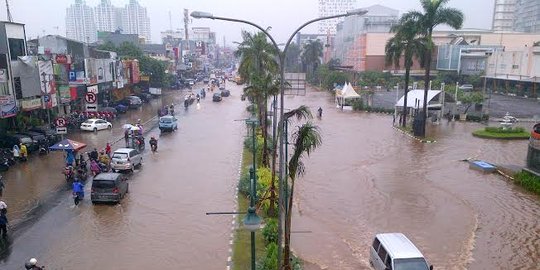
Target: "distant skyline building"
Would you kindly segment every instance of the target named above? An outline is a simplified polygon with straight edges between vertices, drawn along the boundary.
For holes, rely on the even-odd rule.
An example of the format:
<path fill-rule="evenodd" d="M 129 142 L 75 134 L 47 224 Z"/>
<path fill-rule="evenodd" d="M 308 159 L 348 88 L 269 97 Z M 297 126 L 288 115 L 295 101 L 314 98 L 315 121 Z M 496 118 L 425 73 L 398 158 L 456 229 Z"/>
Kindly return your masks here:
<path fill-rule="evenodd" d="M 95 19 L 97 31 L 103 31 L 112 32 L 116 31 L 119 27 L 116 9 L 112 4 L 110 0 L 101 0 L 100 4 L 94 8 Z"/>
<path fill-rule="evenodd" d="M 147 14 L 147 9 L 139 4 L 137 0 L 130 0 L 129 3 L 125 7 L 122 12 L 122 33 L 129 34 L 138 34 L 142 38 L 144 38 L 146 43 L 151 43 L 151 35 L 150 20 Z"/>
<path fill-rule="evenodd" d="M 540 33 L 540 1 L 536 0 L 517 0 L 516 3 L 514 17 L 513 30 L 520 32 L 525 32 Z"/>
<path fill-rule="evenodd" d="M 92 8 L 88 6 L 84 0 L 75 0 L 75 3 L 66 9 L 66 34 L 67 38 L 73 39 L 78 41 L 90 43 L 97 41 L 97 31 L 94 17 L 94 13 Z"/>
<path fill-rule="evenodd" d="M 493 21 L 492 27 L 493 31 L 499 31 L 497 32 L 506 31 L 513 31 L 514 27 L 514 21 L 516 8 L 516 4 L 517 0 L 495 0 L 494 6 Z"/>
<path fill-rule="evenodd" d="M 123 7 L 116 7 L 112 5 L 111 0 L 101 0 L 100 4 L 93 8 L 88 6 L 84 0 L 75 0 L 75 3 L 66 9 L 66 37 L 82 42 L 93 43 L 97 41 L 97 31 L 108 32 L 114 32 L 120 29 L 123 34 L 136 34 L 147 43 L 151 42 L 151 37 L 150 20 L 147 13 L 147 9 L 139 4 L 137 0 L 130 0 L 128 4 Z"/>
<path fill-rule="evenodd" d="M 318 14 L 320 18 L 321 17 L 336 15 L 346 13 L 347 11 L 355 9 L 356 7 L 357 0 L 319 0 L 318 8 L 319 10 Z M 318 32 L 321 34 L 327 34 L 328 32 L 333 35 L 336 33 L 336 26 L 342 19 L 335 18 L 337 19 L 323 20 L 318 23 Z"/>

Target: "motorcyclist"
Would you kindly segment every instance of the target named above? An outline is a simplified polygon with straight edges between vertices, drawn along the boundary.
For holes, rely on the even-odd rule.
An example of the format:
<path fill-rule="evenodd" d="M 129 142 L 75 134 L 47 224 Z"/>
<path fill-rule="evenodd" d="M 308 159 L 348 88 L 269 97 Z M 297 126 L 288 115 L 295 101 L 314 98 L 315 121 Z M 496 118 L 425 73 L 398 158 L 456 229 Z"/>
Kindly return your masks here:
<path fill-rule="evenodd" d="M 323 109 L 320 107 L 318 109 L 318 114 L 319 118 L 322 118 Z"/>
<path fill-rule="evenodd" d="M 22 161 L 26 161 L 27 159 L 28 153 L 26 145 L 25 145 L 22 143 L 20 143 L 20 157 Z"/>
<path fill-rule="evenodd" d="M 196 95 L 197 103 L 201 102 L 200 101 L 200 95 L 198 94 Z"/>
<path fill-rule="evenodd" d="M 169 111 L 171 115 L 174 115 L 174 104 L 171 104 L 169 108 Z"/>
<path fill-rule="evenodd" d="M 110 159 L 108 155 L 103 151 L 101 151 L 99 158 L 99 162 L 104 164 L 108 166 L 110 161 Z"/>
<path fill-rule="evenodd" d="M 73 183 L 72 186 L 72 190 L 74 195 L 78 195 L 81 199 L 84 197 L 84 185 L 78 180 L 80 179 L 76 179 Z"/>
<path fill-rule="evenodd" d="M 96 148 L 94 148 L 89 154 L 89 159 L 92 160 L 97 160 L 99 156 L 98 152 Z"/>
<path fill-rule="evenodd" d="M 37 259 L 33 258 L 32 258 L 27 262 L 25 264 L 25 269 L 30 270 L 43 270 L 44 268 L 45 267 L 41 267 L 37 266 Z"/>
<path fill-rule="evenodd" d="M 155 140 L 155 137 L 151 137 L 149 141 L 149 143 L 154 150 L 155 151 L 157 151 L 157 146 L 158 142 L 156 138 Z"/>

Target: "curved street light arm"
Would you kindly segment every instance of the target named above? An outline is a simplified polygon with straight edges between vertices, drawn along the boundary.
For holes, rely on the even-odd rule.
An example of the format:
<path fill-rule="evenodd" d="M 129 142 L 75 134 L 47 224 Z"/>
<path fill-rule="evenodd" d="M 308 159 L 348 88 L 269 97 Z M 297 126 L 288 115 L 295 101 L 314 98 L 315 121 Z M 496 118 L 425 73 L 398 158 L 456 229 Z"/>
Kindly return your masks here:
<path fill-rule="evenodd" d="M 213 17 L 209 17 L 209 19 L 216 20 L 221 20 L 235 22 L 247 24 L 253 26 L 257 28 L 265 34 L 270 39 L 279 54 L 279 47 L 277 43 L 274 39 L 268 32 L 267 30 L 260 26 L 254 23 L 244 20 L 231 18 L 221 17 L 211 16 Z"/>

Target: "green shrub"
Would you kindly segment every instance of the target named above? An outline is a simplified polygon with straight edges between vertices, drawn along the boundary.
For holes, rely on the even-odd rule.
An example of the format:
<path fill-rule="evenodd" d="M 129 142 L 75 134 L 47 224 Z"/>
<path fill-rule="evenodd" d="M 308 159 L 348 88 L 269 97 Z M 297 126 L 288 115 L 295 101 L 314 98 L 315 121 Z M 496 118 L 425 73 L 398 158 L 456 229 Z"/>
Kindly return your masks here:
<path fill-rule="evenodd" d="M 497 133 L 519 133 L 526 132 L 524 128 L 522 127 L 512 127 L 508 128 L 498 127 L 486 127 L 485 130 L 486 132 Z"/>
<path fill-rule="evenodd" d="M 356 99 L 351 102 L 352 104 L 353 111 L 354 110 L 363 110 L 364 108 L 363 100 L 360 98 L 361 99 Z"/>
<path fill-rule="evenodd" d="M 245 172 L 241 175 L 240 180 L 238 184 L 238 188 L 240 193 L 246 196 L 249 196 L 250 192 L 251 183 L 250 182 L 249 173 L 249 169 L 247 169 L 246 172 Z"/>
<path fill-rule="evenodd" d="M 467 114 L 466 119 L 464 120 L 469 121 L 476 122 L 487 121 L 489 119 L 489 115 L 483 115 L 481 118 L 480 116 Z"/>
<path fill-rule="evenodd" d="M 277 244 L 278 238 L 278 224 L 277 219 L 271 218 L 266 219 L 266 224 L 262 230 L 262 234 L 265 240 L 266 245 L 273 243 Z"/>
<path fill-rule="evenodd" d="M 260 259 L 258 264 L 257 267 L 258 270 L 272 270 L 279 269 L 278 256 L 278 247 L 276 243 L 271 243 L 265 247 L 265 255 Z"/>
<path fill-rule="evenodd" d="M 270 200 L 268 199 L 270 195 L 269 190 L 271 186 L 272 177 L 272 173 L 270 168 L 264 167 L 259 167 L 257 170 L 257 198 L 260 202 L 261 207 L 264 213 L 268 213 L 268 210 L 270 206 Z M 276 190 L 278 188 L 276 184 Z"/>
<path fill-rule="evenodd" d="M 525 171 L 522 171 L 514 175 L 514 182 L 519 185 L 530 191 L 540 195 L 540 177 Z"/>

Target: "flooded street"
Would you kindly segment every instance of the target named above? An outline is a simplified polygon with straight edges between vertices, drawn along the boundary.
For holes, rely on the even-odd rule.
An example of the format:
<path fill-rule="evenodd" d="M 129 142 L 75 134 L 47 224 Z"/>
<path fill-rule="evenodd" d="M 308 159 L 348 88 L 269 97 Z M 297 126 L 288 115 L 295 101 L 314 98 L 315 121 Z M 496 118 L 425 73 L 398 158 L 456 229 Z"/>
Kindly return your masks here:
<path fill-rule="evenodd" d="M 296 197 L 297 208 L 293 220 L 293 231 L 312 231 L 308 233 L 292 234 L 292 246 L 299 256 L 310 263 L 307 269 L 369 269 L 369 249 L 375 233 L 390 232 L 402 232 L 412 240 L 436 269 L 537 269 L 540 264 L 540 225 L 538 221 L 540 206 L 537 196 L 528 193 L 497 175 L 487 175 L 469 169 L 467 163 L 458 161 L 471 157 L 501 164 L 524 165 L 528 141 L 492 141 L 472 137 L 471 132 L 483 126 L 474 123 L 444 122 L 430 129 L 431 136 L 437 139 L 436 143 L 426 144 L 415 141 L 392 128 L 392 116 L 336 110 L 331 97 L 327 93 L 309 91 L 305 97 L 287 97 L 287 108 L 293 108 L 305 103 L 314 110 L 320 106 L 324 109 L 323 120 L 314 120 L 321 128 L 324 143 L 306 161 L 306 175 L 298 181 Z"/>
<path fill-rule="evenodd" d="M 85 184 L 86 198 L 78 207 L 74 207 L 70 193 L 61 174 L 43 184 L 47 190 L 52 185 L 58 186 L 60 191 L 43 191 L 40 198 L 53 197 L 40 205 L 40 219 L 24 226 L 12 237 L 11 244 L 0 262 L 0 269 L 20 269 L 28 257 L 35 257 L 49 269 L 177 269 L 223 269 L 227 262 L 231 216 L 205 216 L 208 211 L 230 211 L 235 209 L 234 191 L 237 183 L 237 172 L 244 132 L 242 122 L 233 121 L 244 117 L 245 105 L 239 98 L 241 87 L 231 86 L 231 96 L 218 103 L 213 103 L 210 95 L 198 106 L 194 103 L 186 112 L 181 104 L 184 92 L 173 93 L 138 112 L 130 117 L 134 121 L 139 118 L 144 122 L 154 116 L 161 103 L 175 103 L 179 126 L 178 132 L 159 135 L 159 130 L 154 129 L 144 137 L 155 136 L 159 141 L 159 151 L 153 154 L 147 149 L 143 156 L 143 166 L 129 176 L 129 194 L 117 205 L 92 205 L 90 201 L 90 180 Z M 102 131 L 97 134 L 89 133 L 76 134 L 70 138 L 90 143 L 88 149 L 104 146 L 107 141 L 114 141 L 122 136 L 121 126 L 126 121 L 125 117 L 115 123 L 114 131 Z M 58 160 L 49 157 L 31 165 L 60 168 L 62 161 L 59 153 Z M 12 190 L 11 180 L 5 195 L 7 201 Z M 153 120 L 145 125 L 146 129 L 156 124 Z M 40 188 L 39 180 L 35 179 L 36 190 Z M 113 149 L 123 146 L 123 139 Z"/>

